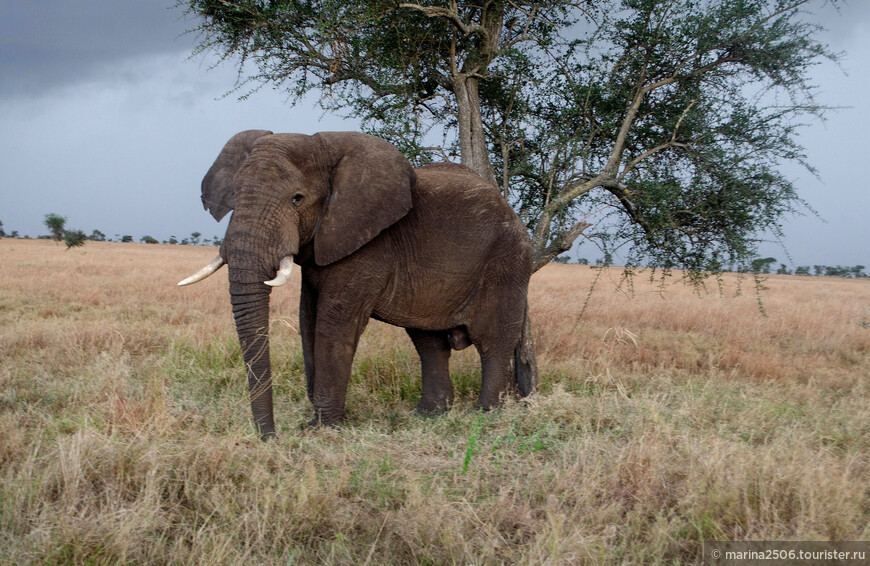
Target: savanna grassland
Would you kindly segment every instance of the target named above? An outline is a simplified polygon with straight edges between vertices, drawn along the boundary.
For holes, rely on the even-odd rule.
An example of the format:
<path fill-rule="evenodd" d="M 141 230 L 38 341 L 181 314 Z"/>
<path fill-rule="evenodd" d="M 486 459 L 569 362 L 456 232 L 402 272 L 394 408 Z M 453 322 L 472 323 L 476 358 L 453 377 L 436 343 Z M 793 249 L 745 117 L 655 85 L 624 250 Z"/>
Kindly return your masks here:
<path fill-rule="evenodd" d="M 452 373 L 458 397 L 452 412 L 433 419 L 410 414 L 420 392 L 419 361 L 404 331 L 372 321 L 364 335 L 355 362 L 348 402 L 349 423 L 339 430 L 304 430 L 310 415 L 296 325 L 299 279 L 273 292 L 272 345 L 279 441 L 263 444 L 254 436 L 240 352 L 232 325 L 225 272 L 189 288 L 174 284 L 212 259 L 215 248 L 101 243 L 70 250 L 46 241 L 0 240 L 0 562 L 10 564 L 234 564 L 251 561 L 270 564 L 579 564 L 700 562 L 706 540 L 870 540 L 870 281 L 772 275 L 762 296 L 763 317 L 752 279 L 728 274 L 701 293 L 673 278 L 651 280 L 647 272 L 621 283 L 622 270 L 551 264 L 533 277 L 529 299 L 542 383 L 536 395 L 485 415 L 472 409 L 481 376 L 473 348 L 452 355 Z"/>

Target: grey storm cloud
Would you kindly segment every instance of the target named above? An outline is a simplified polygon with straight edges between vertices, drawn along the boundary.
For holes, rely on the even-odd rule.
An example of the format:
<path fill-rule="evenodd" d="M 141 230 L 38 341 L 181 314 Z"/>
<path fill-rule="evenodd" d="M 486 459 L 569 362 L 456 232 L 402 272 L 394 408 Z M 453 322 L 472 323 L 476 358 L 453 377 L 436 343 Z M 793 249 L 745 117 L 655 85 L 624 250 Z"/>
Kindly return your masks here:
<path fill-rule="evenodd" d="M 195 20 L 185 17 L 184 8 L 174 0 L 138 1 L 104 0 L 74 1 L 66 0 L 35 0 L 23 2 L 3 2 L 0 10 L 0 98 L 38 93 L 69 83 L 86 81 L 100 76 L 106 69 L 127 59 L 163 53 L 191 51 L 194 34 L 188 33 L 196 24 Z M 808 13 L 807 18 L 829 30 L 824 34 L 835 50 L 840 50 L 857 30 L 864 29 L 870 17 L 870 2 L 834 2 L 835 10 L 826 4 Z"/>
<path fill-rule="evenodd" d="M 64 0 L 37 0 L 22 2 L 4 2 L 0 8 L 0 91 L 0 97 L 27 95 L 46 91 L 71 82 L 87 81 L 104 72 L 106 68 L 128 59 L 144 55 L 189 50 L 192 39 L 183 36 L 195 24 L 185 20 L 183 10 L 172 0 L 164 2 L 144 1 L 94 0 L 83 2 Z"/>

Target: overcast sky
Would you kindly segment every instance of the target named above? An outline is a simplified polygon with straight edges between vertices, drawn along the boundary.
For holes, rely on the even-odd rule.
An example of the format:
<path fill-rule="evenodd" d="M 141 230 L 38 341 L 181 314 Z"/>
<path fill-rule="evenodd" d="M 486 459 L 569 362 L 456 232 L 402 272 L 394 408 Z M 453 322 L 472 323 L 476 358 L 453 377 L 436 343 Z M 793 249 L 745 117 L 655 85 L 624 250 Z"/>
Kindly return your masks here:
<path fill-rule="evenodd" d="M 302 133 L 357 129 L 357 123 L 323 113 L 311 105 L 288 106 L 284 94 L 266 88 L 242 102 L 234 95 L 224 96 L 234 85 L 236 72 L 231 63 L 212 69 L 213 57 L 189 58 L 195 38 L 183 32 L 193 26 L 174 5 L 176 0 L 35 0 L 0 3 L 0 216 L 4 229 L 34 236 L 48 232 L 41 221 L 49 211 L 68 217 L 68 227 L 88 232 L 98 228 L 108 236 L 130 234 L 137 240 L 146 233 L 162 241 L 174 234 L 179 240 L 197 231 L 208 237 L 224 233 L 226 220 L 219 225 L 201 208 L 199 183 L 227 139 L 240 130 L 253 128 Z M 818 15 L 829 29 L 825 39 L 835 50 L 846 52 L 840 67 L 826 62 L 814 68 L 822 104 L 851 107 L 832 112 L 826 122 L 807 127 L 800 138 L 820 176 L 818 180 L 796 168 L 786 169 L 797 182 L 801 194 L 820 215 L 794 218 L 787 221 L 785 243 L 793 261 L 788 261 L 782 247 L 769 245 L 761 251 L 791 265 L 870 265 L 870 200 L 865 169 L 870 161 L 870 115 L 864 102 L 870 86 L 870 2 L 853 0 L 837 14 L 828 9 Z M 598 250 L 586 242 L 572 252 L 573 257 L 599 258 Z"/>

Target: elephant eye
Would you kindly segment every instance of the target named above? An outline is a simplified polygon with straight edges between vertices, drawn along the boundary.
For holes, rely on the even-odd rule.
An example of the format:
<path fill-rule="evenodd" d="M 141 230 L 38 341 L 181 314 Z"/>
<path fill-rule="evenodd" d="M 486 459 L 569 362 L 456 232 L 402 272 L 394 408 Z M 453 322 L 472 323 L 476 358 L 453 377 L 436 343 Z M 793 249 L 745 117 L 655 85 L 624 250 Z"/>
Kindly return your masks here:
<path fill-rule="evenodd" d="M 292 204 L 294 205 L 298 205 L 301 201 L 303 199 L 303 195 L 300 193 L 295 194 L 292 199 Z"/>

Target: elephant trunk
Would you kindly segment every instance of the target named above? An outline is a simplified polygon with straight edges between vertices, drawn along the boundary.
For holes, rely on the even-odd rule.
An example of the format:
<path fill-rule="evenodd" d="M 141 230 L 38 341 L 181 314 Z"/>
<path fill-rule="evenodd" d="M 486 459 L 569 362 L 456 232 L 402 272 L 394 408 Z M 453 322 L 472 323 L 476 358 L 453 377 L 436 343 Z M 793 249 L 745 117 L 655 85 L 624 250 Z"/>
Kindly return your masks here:
<path fill-rule="evenodd" d="M 283 284 L 289 279 L 292 268 L 292 255 L 298 251 L 298 232 L 294 216 L 280 216 L 274 194 L 264 195 L 252 190 L 239 197 L 221 249 L 222 256 L 228 264 L 231 300 L 237 331 L 245 362 L 254 423 L 262 440 L 275 437 L 273 410 L 269 336 L 269 298 L 272 287 Z"/>
<path fill-rule="evenodd" d="M 237 331 L 245 362 L 254 423 L 260 438 L 264 440 L 276 437 L 274 424 L 269 340 L 269 297 L 271 288 L 263 283 L 260 276 L 258 281 L 250 281 L 251 277 L 241 278 L 249 281 L 239 281 L 239 270 L 230 269 L 230 288 L 232 308 Z"/>

